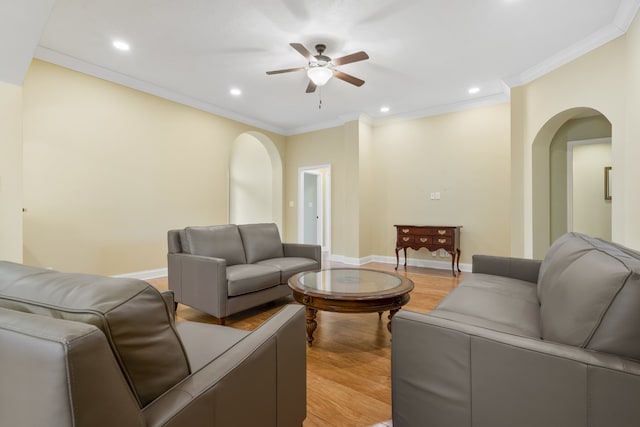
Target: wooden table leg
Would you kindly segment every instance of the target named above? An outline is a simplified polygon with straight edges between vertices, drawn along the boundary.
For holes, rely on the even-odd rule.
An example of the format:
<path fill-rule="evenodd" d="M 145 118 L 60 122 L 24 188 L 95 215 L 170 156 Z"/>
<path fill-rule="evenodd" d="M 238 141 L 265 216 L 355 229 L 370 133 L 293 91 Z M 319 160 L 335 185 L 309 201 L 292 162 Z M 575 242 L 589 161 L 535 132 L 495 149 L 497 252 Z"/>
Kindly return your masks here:
<path fill-rule="evenodd" d="M 458 272 L 461 272 L 460 266 L 459 265 L 461 253 L 461 251 L 458 247 L 458 249 L 456 249 L 457 255 L 457 268 Z"/>
<path fill-rule="evenodd" d="M 316 316 L 317 310 L 311 307 L 306 306 L 306 326 L 307 338 L 308 346 L 311 347 L 314 339 L 313 334 L 317 326 Z"/>
<path fill-rule="evenodd" d="M 406 270 L 407 262 L 407 249 L 406 245 L 403 249 L 404 255 L 404 261 L 405 259 L 404 266 Z"/>
<path fill-rule="evenodd" d="M 395 270 L 397 270 L 399 265 L 399 249 L 397 246 L 395 249 L 396 259 L 396 263 Z"/>
<path fill-rule="evenodd" d="M 391 327 L 391 321 L 393 317 L 399 310 L 400 309 L 392 309 L 389 314 L 388 317 L 389 321 L 387 325 L 389 332 L 392 332 Z"/>

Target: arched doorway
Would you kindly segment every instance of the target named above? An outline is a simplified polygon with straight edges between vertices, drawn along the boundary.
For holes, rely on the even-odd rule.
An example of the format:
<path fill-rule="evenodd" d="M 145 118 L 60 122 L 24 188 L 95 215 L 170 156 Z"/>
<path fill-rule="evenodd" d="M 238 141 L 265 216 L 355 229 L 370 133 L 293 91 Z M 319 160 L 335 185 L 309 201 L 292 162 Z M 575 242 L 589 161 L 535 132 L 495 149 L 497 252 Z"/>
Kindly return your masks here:
<path fill-rule="evenodd" d="M 576 175 L 576 171 L 585 169 L 584 163 L 574 169 L 571 162 L 574 157 L 582 162 L 589 158 L 594 159 L 595 142 L 609 145 L 608 158 L 599 158 L 597 163 L 590 159 L 593 164 L 587 165 L 591 172 L 598 175 L 598 188 L 592 188 L 595 194 L 604 193 L 604 169 L 600 163 L 611 163 L 610 147 L 612 131 L 610 121 L 599 111 L 586 107 L 578 107 L 561 112 L 548 120 L 538 133 L 532 146 L 533 198 L 533 258 L 542 258 L 555 239 L 568 231 L 579 231 L 593 234 L 590 230 L 598 228 L 577 229 L 585 226 L 583 221 L 571 221 L 575 218 L 585 218 L 586 208 L 580 197 L 583 188 L 587 188 L 583 181 L 587 179 L 584 175 Z M 611 200 L 606 201 L 603 195 L 596 203 L 609 210 L 608 225 L 600 225 L 600 229 L 608 227 L 609 234 L 597 237 L 610 238 L 611 222 Z M 585 156 L 587 146 L 589 146 L 589 155 Z M 576 154 L 580 146 L 580 157 Z M 600 157 L 605 154 L 595 154 Z M 591 217 L 593 212 L 587 212 Z M 602 150 L 597 153 L 607 152 Z"/>
<path fill-rule="evenodd" d="M 264 134 L 251 131 L 239 135 L 232 144 L 229 166 L 229 222 L 237 224 L 267 222 L 275 222 L 282 233 L 283 203 L 283 169 L 280 154 L 274 143 Z"/>

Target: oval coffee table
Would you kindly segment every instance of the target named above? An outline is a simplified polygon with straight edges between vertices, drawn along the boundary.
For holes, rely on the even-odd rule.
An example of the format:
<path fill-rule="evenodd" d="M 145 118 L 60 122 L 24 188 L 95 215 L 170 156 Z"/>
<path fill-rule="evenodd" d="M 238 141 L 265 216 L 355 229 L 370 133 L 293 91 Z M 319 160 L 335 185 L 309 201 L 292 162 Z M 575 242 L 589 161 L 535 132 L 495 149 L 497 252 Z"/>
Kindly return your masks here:
<path fill-rule="evenodd" d="M 380 318 L 383 311 L 390 311 L 388 318 L 389 320 L 387 327 L 391 332 L 391 319 L 398 310 L 410 300 L 409 292 L 414 289 L 414 284 L 410 279 L 391 273 L 367 269 L 345 268 L 337 268 L 318 271 L 312 271 L 299 273 L 291 277 L 287 283 L 292 290 L 295 299 L 306 306 L 306 324 L 308 346 L 312 345 L 314 332 L 317 326 L 316 317 L 317 310 L 348 313 L 378 312 Z"/>

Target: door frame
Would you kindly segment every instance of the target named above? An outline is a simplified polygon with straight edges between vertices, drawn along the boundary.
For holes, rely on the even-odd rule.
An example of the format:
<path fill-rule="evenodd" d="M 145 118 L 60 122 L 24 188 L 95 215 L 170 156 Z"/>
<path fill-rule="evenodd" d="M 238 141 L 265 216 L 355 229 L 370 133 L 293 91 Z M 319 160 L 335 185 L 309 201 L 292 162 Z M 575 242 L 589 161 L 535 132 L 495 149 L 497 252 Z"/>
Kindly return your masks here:
<path fill-rule="evenodd" d="M 304 243 L 304 173 L 315 173 L 326 179 L 317 180 L 322 189 L 318 193 L 319 201 L 318 205 L 320 236 L 323 243 L 322 252 L 331 252 L 331 164 L 323 164 L 319 165 L 300 167 L 298 171 L 298 243 Z M 326 174 L 320 172 L 319 169 L 327 170 Z"/>

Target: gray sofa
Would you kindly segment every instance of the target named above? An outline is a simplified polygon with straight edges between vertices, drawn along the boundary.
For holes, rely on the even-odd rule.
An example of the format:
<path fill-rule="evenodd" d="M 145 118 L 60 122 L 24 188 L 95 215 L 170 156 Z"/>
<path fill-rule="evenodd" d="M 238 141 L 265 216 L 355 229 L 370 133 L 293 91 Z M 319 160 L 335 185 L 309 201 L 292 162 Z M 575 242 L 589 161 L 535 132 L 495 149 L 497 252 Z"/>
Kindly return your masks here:
<path fill-rule="evenodd" d="M 623 427 L 640 426 L 640 253 L 616 244 L 572 232 L 555 241 L 543 261 L 485 256 L 474 256 L 473 271 L 428 315 L 401 310 L 393 319 L 392 364 L 392 402 L 394 427 L 422 426 L 525 427 L 557 426 Z"/>
<path fill-rule="evenodd" d="M 291 294 L 287 281 L 292 275 L 304 271 L 321 269 L 321 247 L 317 245 L 282 243 L 276 223 L 203 226 L 168 231 L 168 271 L 169 289 L 175 292 L 176 301 L 217 317 L 223 325 L 227 316 Z"/>
<path fill-rule="evenodd" d="M 300 426 L 306 415 L 306 354 L 304 309 L 300 306 L 288 305 L 251 333 L 223 326 L 189 322 L 174 323 L 171 292 L 161 293 L 144 281 L 58 272 L 0 261 L 0 425 L 16 427 L 211 426 Z"/>

